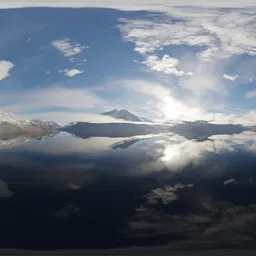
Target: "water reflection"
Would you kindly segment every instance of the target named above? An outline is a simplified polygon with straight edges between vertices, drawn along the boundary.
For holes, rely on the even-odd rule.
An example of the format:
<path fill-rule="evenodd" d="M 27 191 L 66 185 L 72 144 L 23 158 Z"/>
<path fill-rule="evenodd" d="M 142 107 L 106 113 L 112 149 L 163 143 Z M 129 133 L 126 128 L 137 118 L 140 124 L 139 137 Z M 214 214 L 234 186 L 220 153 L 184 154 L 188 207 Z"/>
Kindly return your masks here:
<path fill-rule="evenodd" d="M 255 172 L 256 158 L 256 146 L 255 133 L 247 131 L 239 134 L 227 135 L 214 135 L 203 141 L 189 140 L 173 133 L 135 136 L 128 138 L 117 138 L 97 137 L 82 139 L 63 133 L 41 140 L 19 139 L 19 143 L 6 143 L 7 147 L 3 146 L 0 152 L 0 205 L 4 210 L 0 212 L 0 224 L 7 231 L 5 236 L 0 243 L 1 247 L 44 248 L 78 248 L 91 248 L 142 245 L 152 245 L 167 244 L 170 248 L 255 246 L 256 218 L 256 176 Z"/>

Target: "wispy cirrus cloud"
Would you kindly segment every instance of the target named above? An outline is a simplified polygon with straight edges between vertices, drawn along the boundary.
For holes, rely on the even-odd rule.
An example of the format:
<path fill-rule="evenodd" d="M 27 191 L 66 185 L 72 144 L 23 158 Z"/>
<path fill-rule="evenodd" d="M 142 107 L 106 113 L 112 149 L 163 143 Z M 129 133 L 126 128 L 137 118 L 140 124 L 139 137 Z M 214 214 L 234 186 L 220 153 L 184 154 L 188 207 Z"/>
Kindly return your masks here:
<path fill-rule="evenodd" d="M 59 51 L 66 57 L 68 57 L 76 55 L 80 53 L 86 48 L 88 48 L 88 46 L 84 46 L 78 43 L 72 42 L 69 38 L 65 38 L 65 39 L 56 40 L 51 42 L 52 46 L 54 47 Z"/>
<path fill-rule="evenodd" d="M 125 41 L 133 42 L 135 46 L 134 50 L 139 53 L 144 54 L 150 54 L 167 46 L 174 45 L 185 45 L 191 47 L 197 46 L 201 47 L 197 55 L 200 60 L 205 61 L 212 61 L 220 59 L 226 59 L 236 55 L 247 54 L 252 56 L 256 55 L 255 45 L 256 41 L 254 15 L 254 10 L 247 9 L 241 13 L 231 9 L 225 10 L 201 8 L 188 8 L 180 8 L 170 9 L 168 13 L 165 17 L 161 17 L 157 16 L 156 18 L 135 20 L 120 19 L 120 25 L 118 25 Z"/>
<path fill-rule="evenodd" d="M 105 102 L 95 94 L 88 89 L 80 88 L 68 88 L 57 86 L 53 86 L 48 88 L 29 90 L 26 90 L 15 92 L 2 93 L 0 96 L 0 101 L 3 106 L 2 108 L 8 111 L 15 112 L 34 111 L 47 108 L 67 108 L 75 110 L 82 109 L 89 109 L 101 105 Z"/>
<path fill-rule="evenodd" d="M 83 71 L 76 69 L 69 69 L 71 70 L 67 69 L 63 69 L 65 70 L 58 70 L 59 73 L 64 73 L 64 75 L 69 77 L 73 77 L 79 74 L 83 73 Z"/>
<path fill-rule="evenodd" d="M 14 64 L 12 62 L 4 60 L 3 60 L 1 61 L 0 62 L 0 80 L 1 80 L 9 76 L 10 75 L 9 72 L 14 66 Z"/>

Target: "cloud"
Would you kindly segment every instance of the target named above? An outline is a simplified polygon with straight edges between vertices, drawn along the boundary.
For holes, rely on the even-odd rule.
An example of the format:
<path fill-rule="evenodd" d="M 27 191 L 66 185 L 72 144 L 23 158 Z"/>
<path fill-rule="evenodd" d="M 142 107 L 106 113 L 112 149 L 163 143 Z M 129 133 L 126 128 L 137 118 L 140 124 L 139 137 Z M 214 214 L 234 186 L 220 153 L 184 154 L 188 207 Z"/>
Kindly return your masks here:
<path fill-rule="evenodd" d="M 172 202 L 177 200 L 178 198 L 178 197 L 173 191 L 169 190 L 168 191 L 168 187 L 164 188 L 158 188 L 153 190 L 148 194 L 144 197 L 146 197 L 149 204 L 156 204 L 160 202 L 164 204 L 168 204 Z"/>
<path fill-rule="evenodd" d="M 63 208 L 59 209 L 55 212 L 54 211 L 53 217 L 60 218 L 67 218 L 72 216 L 73 217 L 79 215 L 79 214 L 81 211 L 81 209 L 76 205 L 69 204 L 65 204 Z"/>
<path fill-rule="evenodd" d="M 255 6 L 254 0 L 245 0 L 241 2 L 240 0 L 218 0 L 214 1 L 194 0 L 182 0 L 178 2 L 174 0 L 125 0 L 121 1 L 111 0 L 106 1 L 104 0 L 93 1 L 83 0 L 85 1 L 77 0 L 72 1 L 50 0 L 39 1 L 27 0 L 8 0 L 0 0 L 0 8 L 11 8 L 34 7 L 71 7 L 75 8 L 86 7 L 109 8 L 124 10 L 140 10 L 157 11 L 161 11 L 165 12 L 173 6 L 199 6 L 222 7 L 226 7 L 230 8 L 230 6 L 235 7 L 242 7 L 242 8 Z"/>
<path fill-rule="evenodd" d="M 206 96 L 207 93 L 210 97 L 212 97 L 212 93 L 218 94 L 218 96 L 226 96 L 228 93 L 220 78 L 216 74 L 215 66 L 204 63 L 200 63 L 194 67 L 195 71 L 193 76 L 189 77 L 190 76 L 182 77 L 179 81 L 179 85 L 183 88 L 192 92 L 197 99 L 199 99 L 199 96 L 204 96 L 202 100 L 206 100 L 205 95 Z"/>
<path fill-rule="evenodd" d="M 60 111 L 56 111 L 52 112 L 53 111 L 49 111 L 46 113 L 37 113 L 33 114 L 19 115 L 19 119 L 39 119 L 51 121 L 51 120 L 60 122 L 61 123 L 66 124 L 71 122 L 74 121 L 74 122 L 79 121 L 83 122 L 100 123 L 107 123 L 124 122 L 124 121 L 98 114 L 92 114 L 79 111 L 73 112 Z"/>
<path fill-rule="evenodd" d="M 232 76 L 232 75 L 223 74 L 223 76 L 222 77 L 228 80 L 234 81 L 240 76 L 236 75 Z"/>
<path fill-rule="evenodd" d="M 153 118 L 157 119 L 163 121 L 173 120 L 177 121 L 184 120 L 188 121 L 203 120 L 210 121 L 214 123 L 229 123 L 236 124 L 253 125 L 256 121 L 256 111 L 244 111 L 228 114 L 217 112 L 212 112 L 210 107 L 215 106 L 213 101 L 211 106 L 204 106 L 197 96 L 195 101 L 194 101 L 186 97 L 179 99 L 176 98 L 171 88 L 160 82 L 149 81 L 140 79 L 126 79 L 122 80 L 114 80 L 109 82 L 109 86 L 117 85 L 115 88 L 125 88 L 127 91 L 122 91 L 126 98 L 130 98 L 134 99 L 136 97 L 136 102 L 143 102 L 144 112 L 148 114 L 152 114 Z M 196 89 L 201 90 L 207 90 L 202 87 L 205 86 L 209 86 L 208 90 L 215 92 L 219 91 L 225 93 L 225 88 L 223 88 L 221 84 L 218 84 L 218 79 L 214 79 L 214 75 L 210 81 L 211 75 L 205 77 L 201 76 L 195 76 L 187 78 L 182 81 L 185 88 L 185 81 L 187 82 L 186 86 L 190 86 L 188 89 L 192 88 L 196 91 Z M 194 89 L 192 86 L 198 86 Z"/>
<path fill-rule="evenodd" d="M 193 140 L 189 140 L 177 135 L 169 136 L 171 135 L 165 135 L 163 140 L 158 143 L 155 141 L 148 141 L 147 149 L 143 149 L 150 155 L 152 160 L 141 164 L 136 168 L 140 170 L 139 174 L 150 173 L 163 170 L 167 170 L 171 173 L 176 173 L 184 170 L 188 166 L 196 166 L 204 164 L 211 154 L 223 154 L 229 152 L 235 152 L 239 150 L 252 153 L 256 151 L 255 132 L 248 131 L 239 134 L 229 135 L 216 135 L 212 136 L 207 140 L 200 142 Z M 213 164 L 209 170 L 202 175 L 207 175 L 211 172 L 222 172 L 224 167 L 225 170 L 227 166 L 218 166 L 216 170 Z M 175 188 L 180 188 L 180 185 Z M 172 190 L 174 191 L 175 186 Z"/>
<path fill-rule="evenodd" d="M 139 80 L 119 80 L 114 82 L 123 87 L 127 89 L 128 91 L 132 91 L 138 93 L 146 98 L 141 99 L 144 103 L 146 99 L 149 103 L 148 106 L 154 113 L 158 115 L 158 117 L 166 120 L 173 119 L 194 120 L 198 120 L 203 114 L 202 107 L 189 104 L 185 101 L 180 100 L 176 99 L 172 93 L 172 91 L 169 87 L 165 86 L 161 83 L 147 81 L 138 79 Z"/>
<path fill-rule="evenodd" d="M 165 47 L 172 45 L 185 45 L 190 47 L 199 46 L 197 57 L 202 61 L 211 61 L 230 58 L 235 55 L 247 54 L 252 56 L 256 56 L 255 45 L 256 41 L 254 23 L 254 10 L 248 9 L 244 12 L 230 9 L 223 10 L 215 9 L 182 7 L 176 8 L 167 8 L 167 16 L 145 19 L 119 19 L 120 23 L 119 28 L 125 41 L 133 42 L 135 46 L 134 50 L 141 54 L 150 54 Z"/>
<path fill-rule="evenodd" d="M 0 180 L 0 198 L 4 198 L 11 197 L 13 194 L 13 192 L 9 190 L 11 189 L 8 188 L 8 184 L 2 180 Z"/>
<path fill-rule="evenodd" d="M 160 202 L 164 204 L 168 204 L 174 201 L 178 200 L 178 196 L 175 192 L 180 189 L 189 188 L 193 187 L 193 184 L 177 184 L 173 186 L 165 186 L 164 188 L 160 188 L 154 189 L 144 197 L 148 199 L 147 200 L 149 204 L 155 204 Z"/>
<path fill-rule="evenodd" d="M 45 108 L 69 108 L 75 110 L 75 109 L 92 108 L 103 105 L 104 101 L 88 89 L 80 88 L 68 88 L 57 86 L 53 86 L 48 88 L 28 90 L 4 93 L 0 94 L 0 101 L 3 106 L 2 108 L 12 112 L 17 112 L 32 111 L 39 110 Z"/>
<path fill-rule="evenodd" d="M 147 56 L 146 60 L 141 63 L 144 64 L 150 68 L 152 70 L 159 71 L 163 72 L 167 74 L 172 74 L 176 76 L 181 76 L 185 75 L 192 76 L 193 74 L 194 73 L 190 72 L 187 73 L 181 70 L 179 70 L 176 68 L 179 64 L 179 60 L 175 58 L 170 57 L 170 56 L 166 54 L 161 58 L 163 59 L 159 59 L 156 55 L 153 55 Z"/>
<path fill-rule="evenodd" d="M 224 185 L 233 184 L 237 184 L 236 180 L 232 178 L 223 182 Z"/>
<path fill-rule="evenodd" d="M 63 69 L 65 70 L 61 70 L 57 71 L 60 73 L 64 73 L 64 75 L 69 77 L 73 77 L 79 74 L 83 73 L 84 72 L 77 69 L 69 69 L 71 70 L 67 69 Z"/>
<path fill-rule="evenodd" d="M 66 39 L 56 40 L 51 42 L 53 43 L 50 43 L 66 57 L 68 57 L 76 55 L 82 52 L 83 50 L 84 49 L 89 47 L 87 46 L 83 46 L 78 43 L 71 42 L 71 40 L 67 38 Z"/>
<path fill-rule="evenodd" d="M 255 98 L 256 98 L 256 88 L 255 90 L 249 91 L 246 93 L 246 97 L 250 99 Z"/>
<path fill-rule="evenodd" d="M 0 80 L 1 80 L 9 76 L 10 75 L 9 72 L 14 66 L 13 63 L 12 63 L 8 61 L 3 60 L 1 61 L 0 62 Z"/>

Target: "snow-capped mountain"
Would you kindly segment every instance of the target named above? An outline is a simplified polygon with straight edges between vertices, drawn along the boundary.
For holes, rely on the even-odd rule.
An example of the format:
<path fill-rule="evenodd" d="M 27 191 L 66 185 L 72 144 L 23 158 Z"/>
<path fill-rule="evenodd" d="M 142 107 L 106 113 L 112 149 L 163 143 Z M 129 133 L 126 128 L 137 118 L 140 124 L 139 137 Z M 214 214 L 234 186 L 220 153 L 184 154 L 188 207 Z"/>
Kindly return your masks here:
<path fill-rule="evenodd" d="M 71 122 L 64 126 L 67 127 L 72 126 L 76 124 L 77 124 L 77 122 L 73 122 L 75 121 Z"/>
<path fill-rule="evenodd" d="M 17 121 L 9 112 L 5 112 L 0 110 L 0 123 L 4 122 L 13 123 L 17 123 Z"/>
<path fill-rule="evenodd" d="M 13 115 L 9 113 L 4 111 L 0 111 L 0 138 L 3 140 L 15 139 L 16 138 L 23 135 L 36 136 L 46 136 L 49 134 L 58 132 L 57 131 L 57 127 L 51 125 L 38 122 L 38 123 L 28 120 L 20 120 Z"/>
<path fill-rule="evenodd" d="M 62 127 L 62 125 L 53 121 L 47 121 L 39 119 L 31 120 L 20 120 L 17 118 L 12 114 L 8 112 L 2 111 L 0 111 L 0 124 L 3 123 L 7 123 L 21 127 L 32 126 L 39 126 L 53 128 L 58 128 Z"/>
<path fill-rule="evenodd" d="M 60 127 L 64 126 L 56 122 L 52 121 L 48 121 L 39 119 L 34 119 L 36 120 L 31 120 L 32 123 L 36 124 L 45 125 L 52 128 L 62 128 Z"/>
<path fill-rule="evenodd" d="M 3 123 L 7 123 L 21 127 L 30 126 L 34 124 L 29 120 L 20 120 L 17 118 L 12 114 L 11 113 L 0 110 L 0 124 Z"/>
<path fill-rule="evenodd" d="M 111 117 L 124 120 L 126 121 L 139 122 L 153 122 L 148 119 L 142 117 L 138 117 L 135 115 L 124 109 L 119 110 L 115 109 L 114 110 L 107 112 L 101 114 L 104 115 L 109 116 Z"/>

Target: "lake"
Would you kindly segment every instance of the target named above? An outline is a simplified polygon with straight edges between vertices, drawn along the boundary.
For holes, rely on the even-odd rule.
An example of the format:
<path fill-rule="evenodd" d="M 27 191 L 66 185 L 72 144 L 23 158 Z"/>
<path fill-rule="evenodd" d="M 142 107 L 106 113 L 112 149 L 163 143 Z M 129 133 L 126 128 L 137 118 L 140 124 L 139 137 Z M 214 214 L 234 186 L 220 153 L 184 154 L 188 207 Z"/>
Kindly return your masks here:
<path fill-rule="evenodd" d="M 21 137 L 11 141 L 2 142 L 0 149 L 0 222 L 2 235 L 0 242 L 0 247 L 34 249 L 111 248 L 137 246 L 167 246 L 171 249 L 202 248 L 250 248 L 256 246 L 256 144 L 255 133 L 248 130 L 239 134 L 227 135 L 214 135 L 202 141 L 190 140 L 172 133 L 145 135 L 121 138 L 93 137 L 84 139 L 62 132 L 54 136 L 42 138 L 27 138 Z"/>

